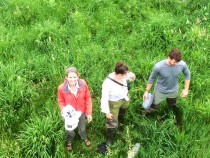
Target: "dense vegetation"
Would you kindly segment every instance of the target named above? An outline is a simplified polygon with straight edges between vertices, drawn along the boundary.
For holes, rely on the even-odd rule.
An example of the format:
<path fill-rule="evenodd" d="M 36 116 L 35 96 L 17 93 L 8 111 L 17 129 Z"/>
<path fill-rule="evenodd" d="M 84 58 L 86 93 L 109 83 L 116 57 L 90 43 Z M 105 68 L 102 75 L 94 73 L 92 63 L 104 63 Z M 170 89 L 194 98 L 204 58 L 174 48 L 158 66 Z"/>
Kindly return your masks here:
<path fill-rule="evenodd" d="M 137 80 L 132 85 L 132 89 L 129 93 L 131 101 L 129 112 L 126 118 L 126 124 L 122 136 L 118 136 L 117 141 L 105 157 L 126 157 L 129 149 L 138 142 L 142 145 L 137 157 L 160 157 L 183 158 L 188 157 L 201 158 L 210 157 L 210 77 L 210 31 L 210 3 L 205 0 L 90 0 L 83 1 L 79 0 L 0 0 L 0 111 L 0 157 L 4 158 L 19 157 L 41 157 L 45 158 L 52 157 L 76 157 L 104 157 L 96 152 L 97 145 L 104 141 L 104 115 L 100 111 L 101 84 L 108 73 L 112 72 L 115 64 L 118 60 L 123 60 L 137 76 Z M 148 118 L 143 115 L 142 102 L 142 96 L 150 73 L 155 63 L 167 57 L 167 52 L 173 48 L 179 48 L 183 53 L 184 60 L 188 65 L 191 72 L 191 84 L 189 97 L 185 99 L 179 98 L 178 103 L 182 108 L 184 115 L 183 119 L 184 123 L 182 133 L 179 132 L 174 124 L 172 112 L 167 109 L 165 102 L 154 117 Z M 89 149 L 78 138 L 74 144 L 74 152 L 67 153 L 64 144 L 64 130 L 57 104 L 57 86 L 64 80 L 64 70 L 71 65 L 77 66 L 81 76 L 87 81 L 92 94 L 93 102 L 93 122 L 88 125 L 88 134 L 93 143 Z M 183 87 L 183 76 L 180 76 L 180 91 Z"/>

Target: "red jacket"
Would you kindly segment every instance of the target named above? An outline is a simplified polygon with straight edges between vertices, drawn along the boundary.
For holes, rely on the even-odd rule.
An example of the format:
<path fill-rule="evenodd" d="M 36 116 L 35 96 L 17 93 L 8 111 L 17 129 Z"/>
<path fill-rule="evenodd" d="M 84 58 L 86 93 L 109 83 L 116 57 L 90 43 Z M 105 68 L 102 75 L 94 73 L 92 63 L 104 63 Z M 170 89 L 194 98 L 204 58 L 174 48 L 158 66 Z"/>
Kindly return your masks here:
<path fill-rule="evenodd" d="M 58 91 L 58 102 L 60 110 L 61 111 L 66 105 L 70 105 L 75 108 L 76 111 L 81 111 L 83 115 L 85 112 L 87 116 L 88 115 L 92 115 L 92 101 L 89 89 L 88 90 L 88 86 L 84 80 L 79 79 L 78 82 L 79 88 L 76 96 L 69 91 L 68 88 L 68 82 L 66 79 L 60 86 L 59 84 Z"/>

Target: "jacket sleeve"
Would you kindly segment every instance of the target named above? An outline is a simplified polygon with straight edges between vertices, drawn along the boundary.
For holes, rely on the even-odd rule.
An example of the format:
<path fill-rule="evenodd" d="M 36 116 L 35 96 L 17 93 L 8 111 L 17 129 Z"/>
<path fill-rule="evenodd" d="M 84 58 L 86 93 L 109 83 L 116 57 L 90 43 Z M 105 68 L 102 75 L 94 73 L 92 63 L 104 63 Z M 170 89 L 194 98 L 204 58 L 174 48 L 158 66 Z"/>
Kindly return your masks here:
<path fill-rule="evenodd" d="M 62 111 L 63 107 L 65 107 L 65 101 L 62 90 L 61 86 L 59 86 L 58 89 L 58 98 L 57 98 L 60 111 Z"/>
<path fill-rule="evenodd" d="M 85 84 L 85 88 L 86 88 L 85 92 L 85 96 L 84 100 L 85 98 L 85 102 L 86 112 L 85 110 L 87 116 L 88 115 L 92 115 L 92 101 L 90 92 L 88 86 L 84 80 Z"/>

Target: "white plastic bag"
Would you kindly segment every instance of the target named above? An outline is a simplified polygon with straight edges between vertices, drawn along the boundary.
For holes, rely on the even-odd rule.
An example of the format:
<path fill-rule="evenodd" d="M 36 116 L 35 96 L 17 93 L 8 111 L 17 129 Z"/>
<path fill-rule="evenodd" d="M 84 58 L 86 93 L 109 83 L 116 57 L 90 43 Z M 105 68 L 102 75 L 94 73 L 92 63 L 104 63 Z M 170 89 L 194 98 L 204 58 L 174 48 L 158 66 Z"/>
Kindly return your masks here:
<path fill-rule="evenodd" d="M 142 105 L 144 109 L 150 109 L 151 106 L 153 102 L 154 96 L 154 94 L 148 93 L 147 98 L 143 101 Z"/>
<path fill-rule="evenodd" d="M 70 131 L 74 130 L 78 125 L 80 115 L 81 117 L 81 113 L 79 110 L 78 112 L 70 105 L 66 105 L 62 110 L 61 114 L 65 122 L 65 129 Z"/>

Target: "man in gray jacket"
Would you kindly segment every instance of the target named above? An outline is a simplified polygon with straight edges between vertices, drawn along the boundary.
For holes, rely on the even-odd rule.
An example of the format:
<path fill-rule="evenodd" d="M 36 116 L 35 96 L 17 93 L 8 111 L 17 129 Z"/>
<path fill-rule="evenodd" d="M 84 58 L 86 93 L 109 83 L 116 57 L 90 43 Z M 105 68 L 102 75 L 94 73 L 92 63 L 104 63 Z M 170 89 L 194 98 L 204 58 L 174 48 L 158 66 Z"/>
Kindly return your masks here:
<path fill-rule="evenodd" d="M 190 72 L 185 62 L 183 61 L 182 60 L 182 56 L 181 52 L 177 49 L 174 49 L 169 52 L 168 57 L 168 58 L 163 60 L 156 63 L 150 76 L 147 83 L 146 89 L 143 96 L 144 101 L 147 97 L 148 93 L 156 79 L 157 77 L 157 81 L 156 84 L 154 88 L 154 99 L 150 109 L 146 110 L 145 108 L 146 113 L 148 113 L 156 111 L 162 101 L 166 100 L 166 101 L 168 105 L 172 110 L 175 116 L 175 122 L 177 126 L 181 126 L 181 114 L 180 110 L 176 104 L 177 99 L 178 95 L 178 91 L 179 87 L 178 82 L 178 77 L 180 73 L 183 73 L 185 77 L 185 82 L 183 91 L 182 91 L 180 96 L 183 97 L 187 97 L 189 89 L 190 81 Z"/>

